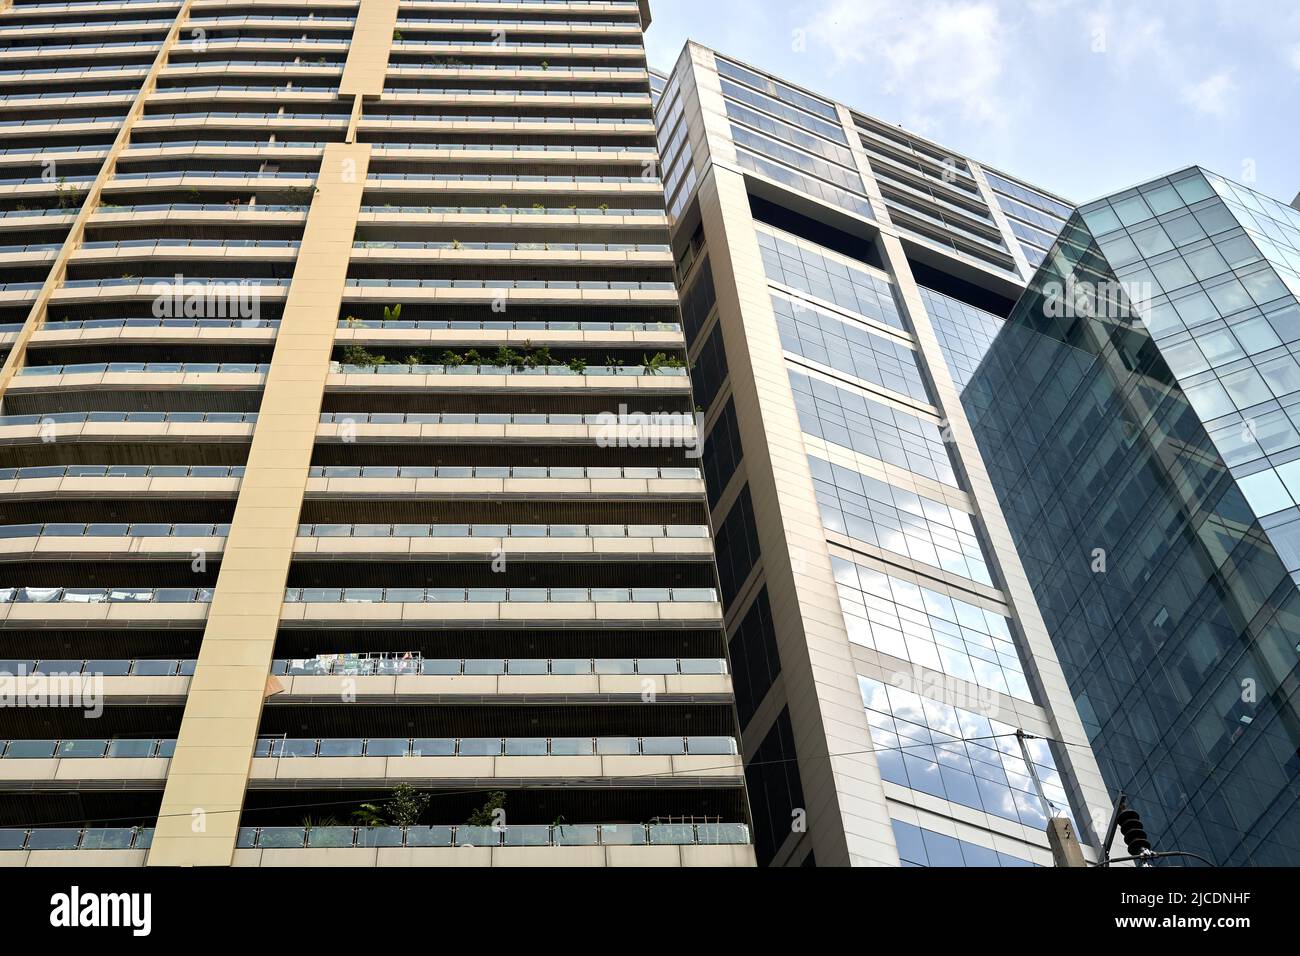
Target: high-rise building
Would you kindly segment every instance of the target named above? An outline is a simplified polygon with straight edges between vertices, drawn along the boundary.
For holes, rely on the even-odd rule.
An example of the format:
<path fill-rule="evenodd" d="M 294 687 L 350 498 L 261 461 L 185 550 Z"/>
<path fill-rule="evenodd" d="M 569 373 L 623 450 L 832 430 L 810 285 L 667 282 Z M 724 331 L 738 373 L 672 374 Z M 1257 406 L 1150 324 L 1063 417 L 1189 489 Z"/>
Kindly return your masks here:
<path fill-rule="evenodd" d="M 0 342 L 6 353 L 0 381 L 0 638 L 0 865 L 753 865 L 734 703 L 661 183 L 643 37 L 646 1 L 125 0 L 57 3 L 0 3 Z"/>
<path fill-rule="evenodd" d="M 1084 206 L 1074 215 L 964 394 L 964 403 L 1108 785 L 1128 793 L 1157 849 L 1195 853 L 1219 865 L 1300 865 L 1300 592 L 1300 211 L 1205 170 L 1190 168 Z"/>
<path fill-rule="evenodd" d="M 691 42 L 657 93 L 660 151 L 697 404 L 704 415 L 705 463 L 759 865 L 1050 866 L 1048 818 L 1068 815 L 1093 858 L 1111 803 L 1057 657 L 958 395 L 1074 207 L 1070 203 L 928 140 Z"/>

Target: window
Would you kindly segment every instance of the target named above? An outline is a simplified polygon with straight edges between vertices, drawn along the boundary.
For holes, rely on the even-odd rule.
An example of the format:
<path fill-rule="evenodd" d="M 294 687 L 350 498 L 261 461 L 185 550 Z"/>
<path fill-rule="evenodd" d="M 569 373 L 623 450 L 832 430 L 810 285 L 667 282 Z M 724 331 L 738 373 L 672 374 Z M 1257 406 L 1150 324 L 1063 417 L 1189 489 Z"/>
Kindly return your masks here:
<path fill-rule="evenodd" d="M 751 574 L 760 557 L 760 551 L 750 490 L 745 486 L 727 516 L 722 522 L 716 533 L 715 542 L 722 597 L 725 605 L 729 607 Z"/>

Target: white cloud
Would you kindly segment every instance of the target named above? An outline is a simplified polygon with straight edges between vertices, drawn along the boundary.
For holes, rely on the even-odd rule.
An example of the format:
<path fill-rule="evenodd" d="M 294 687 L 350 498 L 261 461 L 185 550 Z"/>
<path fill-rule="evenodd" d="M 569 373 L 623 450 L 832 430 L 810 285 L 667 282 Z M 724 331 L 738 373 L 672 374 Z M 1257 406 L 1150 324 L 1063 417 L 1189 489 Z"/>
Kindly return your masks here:
<path fill-rule="evenodd" d="M 913 0 L 903 3 L 892 0 L 822 0 L 808 24 L 808 36 L 830 50 L 836 67 L 866 67 L 887 93 L 899 96 L 913 114 L 923 116 L 955 110 L 968 122 L 999 123 L 1006 109 L 999 88 L 1008 51 L 1008 30 L 998 5 L 992 0 Z"/>
<path fill-rule="evenodd" d="M 1125 70 L 1135 65 L 1145 69 L 1168 64 L 1173 58 L 1167 45 L 1165 21 L 1158 15 L 1149 15 L 1133 6 L 1126 6 L 1118 16 L 1113 3 L 1108 1 L 1084 16 L 1084 25 L 1089 35 L 1090 49 L 1095 53 L 1105 56 L 1120 69 Z"/>
<path fill-rule="evenodd" d="M 1233 77 L 1233 71 L 1229 69 L 1218 71 L 1197 82 L 1186 84 L 1180 91 L 1181 99 L 1198 112 L 1217 117 L 1225 117 L 1231 112 L 1238 87 Z"/>
<path fill-rule="evenodd" d="M 1300 43 L 1291 48 L 1289 57 L 1289 61 L 1292 68 L 1300 72 Z"/>

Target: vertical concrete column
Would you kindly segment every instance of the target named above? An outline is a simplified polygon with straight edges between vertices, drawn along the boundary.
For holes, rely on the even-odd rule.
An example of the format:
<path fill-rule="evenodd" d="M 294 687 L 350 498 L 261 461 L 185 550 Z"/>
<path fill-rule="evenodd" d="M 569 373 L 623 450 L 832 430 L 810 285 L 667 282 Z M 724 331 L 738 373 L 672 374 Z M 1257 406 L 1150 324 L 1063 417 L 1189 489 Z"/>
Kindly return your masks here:
<path fill-rule="evenodd" d="M 69 259 L 82 245 L 87 224 L 99 206 L 104 185 L 113 178 L 118 157 L 129 144 L 133 125 L 143 113 L 145 104 L 156 87 L 158 76 L 165 67 L 183 26 L 189 16 L 193 0 L 184 0 L 150 67 L 130 108 L 127 113 L 94 181 L 90 185 L 79 210 L 18 335 L 0 371 L 0 404 L 14 376 L 25 361 L 26 348 L 34 332 L 43 324 L 52 294 L 63 284 Z M 0 13 L 7 8 L 11 0 L 0 0 Z"/>
<path fill-rule="evenodd" d="M 325 151 L 267 379 L 252 444 L 166 786 L 148 865 L 219 866 L 231 864 L 264 699 L 330 362 L 369 159 L 369 145 L 328 144 Z"/>
<path fill-rule="evenodd" d="M 1017 270 L 1027 284 L 1033 277 L 1035 270 L 1030 264 L 1019 241 L 1011 227 L 1010 221 L 1003 210 L 981 166 L 977 163 L 967 160 L 968 166 L 980 189 L 981 193 L 1016 264 Z"/>
<path fill-rule="evenodd" d="M 796 737 L 810 836 L 819 866 L 896 866 L 898 862 L 884 791 L 870 736 L 806 453 L 742 174 L 714 165 L 700 187 L 699 200 L 717 291 L 719 313 L 737 413 L 792 726 Z"/>
<path fill-rule="evenodd" d="M 340 81 L 339 96 L 378 97 L 383 92 L 399 7 L 399 0 L 363 0 L 359 5 L 347 61 Z"/>
<path fill-rule="evenodd" d="M 1001 572 L 1004 596 L 1013 611 L 1030 655 L 1026 661 L 1026 674 L 1046 711 L 1055 738 L 1076 745 L 1057 748 L 1073 803 L 1089 819 L 1078 822 L 1092 831 L 1085 835 L 1092 841 L 1109 816 L 1110 799 L 1098 766 L 1019 555 L 934 330 L 913 277 L 900 239 L 882 232 L 879 244 L 908 320 L 926 360 L 937 403 L 942 410 L 989 545 Z"/>

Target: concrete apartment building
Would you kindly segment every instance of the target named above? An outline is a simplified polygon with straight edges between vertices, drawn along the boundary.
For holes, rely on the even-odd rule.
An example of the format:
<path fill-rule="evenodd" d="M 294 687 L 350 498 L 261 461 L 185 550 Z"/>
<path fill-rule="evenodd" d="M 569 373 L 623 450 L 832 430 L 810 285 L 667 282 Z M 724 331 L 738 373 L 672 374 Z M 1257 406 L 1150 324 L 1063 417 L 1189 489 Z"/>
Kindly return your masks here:
<path fill-rule="evenodd" d="M 465 0 L 116 0 L 57 3 L 0 2 L 0 335 L 0 624 L 8 698 L 0 713 L 0 865 L 228 866 L 549 865 L 754 865 L 739 738 L 662 186 L 643 40 L 647 3 Z M 388 806 L 403 783 L 430 798 L 422 814 Z"/>
<path fill-rule="evenodd" d="M 972 866 L 1052 865 L 1045 829 L 1049 816 L 1070 815 L 1091 860 L 1111 810 L 1109 795 L 961 401 L 961 392 L 1073 210 L 1070 203 L 934 143 L 692 42 L 672 69 L 654 79 L 662 165 L 696 402 L 703 409 L 704 459 L 759 865 Z"/>

